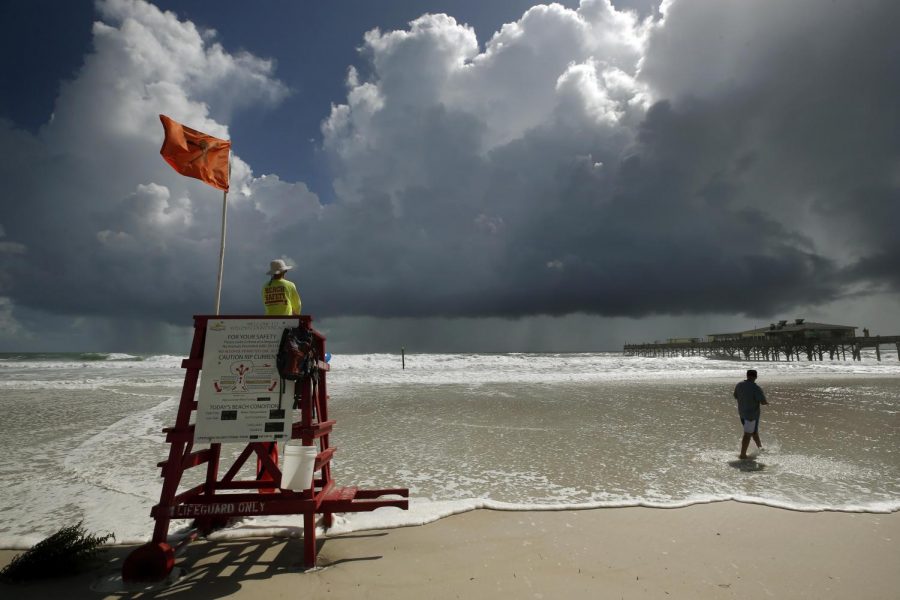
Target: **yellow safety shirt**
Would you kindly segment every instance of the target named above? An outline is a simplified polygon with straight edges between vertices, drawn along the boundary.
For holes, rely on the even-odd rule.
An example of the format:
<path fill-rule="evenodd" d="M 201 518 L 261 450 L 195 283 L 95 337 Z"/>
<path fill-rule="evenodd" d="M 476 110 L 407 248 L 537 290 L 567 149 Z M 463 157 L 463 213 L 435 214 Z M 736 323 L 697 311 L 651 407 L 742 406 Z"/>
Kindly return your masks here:
<path fill-rule="evenodd" d="M 262 287 L 262 294 L 263 302 L 265 307 L 266 315 L 289 316 L 293 314 L 300 315 L 301 305 L 301 300 L 297 291 L 296 287 L 293 283 L 282 278 L 283 279 L 272 279 Z"/>

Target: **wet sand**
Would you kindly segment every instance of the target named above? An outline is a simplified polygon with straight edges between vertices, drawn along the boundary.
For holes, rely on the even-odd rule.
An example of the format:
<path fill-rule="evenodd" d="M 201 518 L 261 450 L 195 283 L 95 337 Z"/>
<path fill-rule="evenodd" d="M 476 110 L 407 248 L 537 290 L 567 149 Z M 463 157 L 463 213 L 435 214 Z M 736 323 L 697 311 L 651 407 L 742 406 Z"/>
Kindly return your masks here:
<path fill-rule="evenodd" d="M 173 581 L 152 585 L 124 585 L 119 577 L 120 564 L 132 547 L 112 546 L 96 569 L 75 577 L 18 585 L 0 585 L 0 596 L 7 598 L 271 598 L 397 598 L 402 599 L 485 598 L 832 598 L 881 599 L 896 598 L 900 583 L 900 513 L 806 513 L 732 502 L 726 502 L 673 509 L 623 508 L 576 511 L 515 512 L 480 510 L 450 517 L 425 526 L 356 532 L 320 540 L 319 569 L 306 572 L 301 569 L 302 539 L 259 538 L 188 544 L 178 557 Z M 0 564 L 6 564 L 17 552 L 0 550 Z"/>

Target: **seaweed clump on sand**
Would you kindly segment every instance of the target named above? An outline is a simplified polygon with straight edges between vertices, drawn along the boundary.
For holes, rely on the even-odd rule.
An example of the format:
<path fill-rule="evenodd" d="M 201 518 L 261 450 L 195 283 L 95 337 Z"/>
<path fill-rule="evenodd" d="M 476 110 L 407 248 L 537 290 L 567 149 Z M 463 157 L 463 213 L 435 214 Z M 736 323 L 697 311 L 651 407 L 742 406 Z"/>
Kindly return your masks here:
<path fill-rule="evenodd" d="M 107 541 L 115 538 L 114 534 L 98 535 L 91 534 L 84 529 L 82 520 L 76 524 L 65 527 L 41 541 L 25 552 L 16 556 L 0 572 L 0 580 L 11 583 L 74 575 L 88 567 Z"/>

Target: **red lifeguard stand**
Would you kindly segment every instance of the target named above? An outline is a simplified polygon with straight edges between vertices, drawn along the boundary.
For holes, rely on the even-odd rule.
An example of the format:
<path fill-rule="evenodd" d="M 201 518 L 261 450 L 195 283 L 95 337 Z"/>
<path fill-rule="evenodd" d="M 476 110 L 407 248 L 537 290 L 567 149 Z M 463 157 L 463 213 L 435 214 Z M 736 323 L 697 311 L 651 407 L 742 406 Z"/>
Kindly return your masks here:
<path fill-rule="evenodd" d="M 408 509 L 408 488 L 362 490 L 355 487 L 335 487 L 330 462 L 336 449 L 329 444 L 329 436 L 335 424 L 329 417 L 326 375 L 330 366 L 322 360 L 317 361 L 317 372 L 295 382 L 294 397 L 299 404 L 300 418 L 292 423 L 290 439 L 300 439 L 305 447 L 318 443 L 312 486 L 302 493 L 280 488 L 281 472 L 277 463 L 277 451 L 270 456 L 270 442 L 249 442 L 220 479 L 221 443 L 212 443 L 204 449 L 194 450 L 194 425 L 189 421 L 198 407 L 195 395 L 202 365 L 208 320 L 237 319 L 282 319 L 286 317 L 234 316 L 195 316 L 193 341 L 189 357 L 181 362 L 186 373 L 175 425 L 163 430 L 170 445 L 168 459 L 159 463 L 163 484 L 159 502 L 150 512 L 156 522 L 151 542 L 135 549 L 125 560 L 121 574 L 126 581 L 157 581 L 165 578 L 174 566 L 175 548 L 166 542 L 171 519 L 193 518 L 196 530 L 182 541 L 181 545 L 226 524 L 229 518 L 247 516 L 302 514 L 304 530 L 304 564 L 308 569 L 316 565 L 316 514 L 322 514 L 325 529 L 331 526 L 333 513 L 370 511 L 387 506 Z M 186 470 L 206 464 L 205 482 L 179 493 L 182 477 Z M 325 357 L 325 338 L 311 327 L 312 317 L 299 316 L 299 325 L 311 330 L 317 358 Z M 244 463 L 256 454 L 258 477 L 252 480 L 235 480 Z M 381 498 L 388 495 L 398 496 L 403 499 Z"/>

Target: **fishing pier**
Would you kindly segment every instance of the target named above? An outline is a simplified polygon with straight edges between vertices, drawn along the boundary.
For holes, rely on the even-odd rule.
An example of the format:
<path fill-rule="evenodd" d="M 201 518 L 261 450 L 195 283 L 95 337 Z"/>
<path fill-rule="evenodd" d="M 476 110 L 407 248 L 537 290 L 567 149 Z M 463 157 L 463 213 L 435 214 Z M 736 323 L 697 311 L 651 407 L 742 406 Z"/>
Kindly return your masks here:
<path fill-rule="evenodd" d="M 689 356 L 754 361 L 799 361 L 805 359 L 811 361 L 836 360 L 861 360 L 862 349 L 874 348 L 877 360 L 882 361 L 881 348 L 885 345 L 895 345 L 900 360 L 900 335 L 882 336 L 878 335 L 872 336 L 866 328 L 861 336 L 856 335 L 856 327 L 815 323 L 807 323 L 802 319 L 797 319 L 792 323 L 781 321 L 768 327 L 733 333 L 711 334 L 704 338 L 671 338 L 664 342 L 658 342 L 625 345 L 623 351 L 626 356 L 658 357 Z"/>

